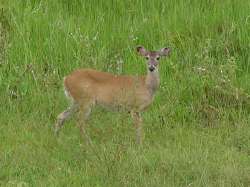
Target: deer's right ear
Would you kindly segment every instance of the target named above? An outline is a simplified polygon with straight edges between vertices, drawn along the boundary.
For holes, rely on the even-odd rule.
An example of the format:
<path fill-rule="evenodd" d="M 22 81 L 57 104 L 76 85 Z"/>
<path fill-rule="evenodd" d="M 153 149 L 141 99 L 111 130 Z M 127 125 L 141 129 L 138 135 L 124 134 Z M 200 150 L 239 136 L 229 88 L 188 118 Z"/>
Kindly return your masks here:
<path fill-rule="evenodd" d="M 148 53 L 146 49 L 142 46 L 137 46 L 136 49 L 139 54 L 143 56 L 147 56 Z"/>

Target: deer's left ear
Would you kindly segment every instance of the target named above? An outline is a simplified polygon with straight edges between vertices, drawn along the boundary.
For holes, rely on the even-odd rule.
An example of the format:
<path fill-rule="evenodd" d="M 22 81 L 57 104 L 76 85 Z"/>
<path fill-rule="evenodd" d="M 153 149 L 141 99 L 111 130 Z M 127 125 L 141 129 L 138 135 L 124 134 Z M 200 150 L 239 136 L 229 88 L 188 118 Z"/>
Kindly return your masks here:
<path fill-rule="evenodd" d="M 139 54 L 143 56 L 147 56 L 148 55 L 148 51 L 142 46 L 137 46 L 136 49 Z"/>
<path fill-rule="evenodd" d="M 163 48 L 160 50 L 160 54 L 161 56 L 165 56 L 169 55 L 169 54 L 171 50 L 170 48 L 166 47 L 167 48 Z"/>

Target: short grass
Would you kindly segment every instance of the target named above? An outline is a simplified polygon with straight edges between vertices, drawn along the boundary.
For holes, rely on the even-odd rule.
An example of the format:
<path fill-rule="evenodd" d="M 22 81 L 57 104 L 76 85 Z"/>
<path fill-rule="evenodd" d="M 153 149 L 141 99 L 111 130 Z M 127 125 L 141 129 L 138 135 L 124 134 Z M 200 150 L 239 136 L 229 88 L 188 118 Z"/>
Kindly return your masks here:
<path fill-rule="evenodd" d="M 0 0 L 0 185 L 5 186 L 170 186 L 250 186 L 250 31 L 250 0 L 176 0 L 134 0 L 121 1 L 107 0 Z M 53 135 L 53 125 L 58 114 L 68 106 L 61 86 L 63 77 L 75 69 L 81 67 L 88 67 L 118 74 L 146 74 L 144 60 L 135 53 L 135 46 L 139 44 L 154 50 L 167 46 L 173 49 L 170 57 L 162 60 L 160 65 L 161 79 L 161 86 L 150 109 L 143 114 L 145 139 L 142 147 L 135 144 L 134 130 L 128 114 L 106 112 L 100 108 L 94 110 L 89 121 L 88 132 L 93 140 L 93 146 L 86 145 L 81 140 L 74 118 L 66 124 L 58 138 Z"/>

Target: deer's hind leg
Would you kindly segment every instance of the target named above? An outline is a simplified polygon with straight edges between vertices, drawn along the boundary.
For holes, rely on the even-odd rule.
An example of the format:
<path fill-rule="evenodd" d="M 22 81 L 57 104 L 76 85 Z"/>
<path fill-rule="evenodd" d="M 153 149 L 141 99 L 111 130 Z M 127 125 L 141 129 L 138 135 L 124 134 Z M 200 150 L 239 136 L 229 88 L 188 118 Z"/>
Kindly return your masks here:
<path fill-rule="evenodd" d="M 82 137 L 87 144 L 90 144 L 91 142 L 91 140 L 87 133 L 86 128 L 87 123 L 86 122 L 91 112 L 91 108 L 92 108 L 94 104 L 93 103 L 95 102 L 87 101 L 85 102 L 83 102 L 80 106 L 78 114 L 78 126 L 80 130 L 80 133 Z"/>
<path fill-rule="evenodd" d="M 78 110 L 79 106 L 77 103 L 72 103 L 72 105 L 70 106 L 64 111 L 58 115 L 57 120 L 55 124 L 55 134 L 58 135 L 60 130 L 64 124 L 65 121 L 71 117 L 73 113 L 74 113 Z"/>

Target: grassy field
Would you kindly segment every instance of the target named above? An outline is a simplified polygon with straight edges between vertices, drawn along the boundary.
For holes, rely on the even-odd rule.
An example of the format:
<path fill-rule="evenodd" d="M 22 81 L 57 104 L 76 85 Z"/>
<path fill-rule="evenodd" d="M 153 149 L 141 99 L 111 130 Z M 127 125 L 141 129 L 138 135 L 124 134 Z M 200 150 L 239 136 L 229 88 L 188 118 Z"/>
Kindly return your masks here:
<path fill-rule="evenodd" d="M 0 0 L 0 186 L 143 186 L 171 186 L 202 186 L 235 187 L 250 186 L 250 7 L 250 0 L 154 0 L 129 0 L 123 1 L 105 0 Z M 142 146 L 136 146 L 133 126 L 129 114 L 107 112 L 100 108 L 94 110 L 89 121 L 88 132 L 93 142 L 93 146 L 89 146 L 82 142 L 76 123 L 76 117 L 66 123 L 58 138 L 53 135 L 53 127 L 56 117 L 68 104 L 64 96 L 62 83 L 63 77 L 76 68 L 88 67 L 117 74 L 145 74 L 146 68 L 143 59 L 136 54 L 135 47 L 140 44 L 150 49 L 156 50 L 166 46 L 173 48 L 170 57 L 162 60 L 160 65 L 161 85 L 154 102 L 148 111 L 144 113 L 144 142 Z"/>

